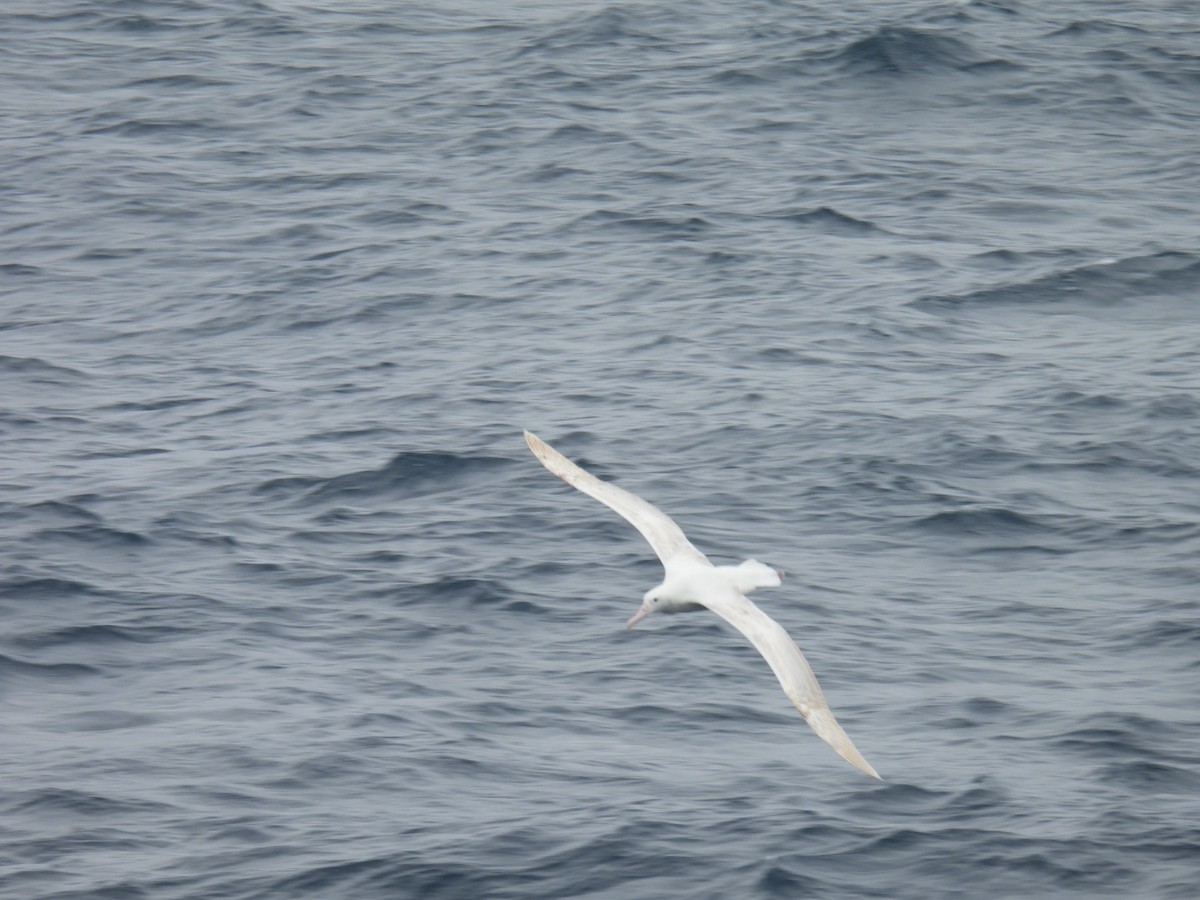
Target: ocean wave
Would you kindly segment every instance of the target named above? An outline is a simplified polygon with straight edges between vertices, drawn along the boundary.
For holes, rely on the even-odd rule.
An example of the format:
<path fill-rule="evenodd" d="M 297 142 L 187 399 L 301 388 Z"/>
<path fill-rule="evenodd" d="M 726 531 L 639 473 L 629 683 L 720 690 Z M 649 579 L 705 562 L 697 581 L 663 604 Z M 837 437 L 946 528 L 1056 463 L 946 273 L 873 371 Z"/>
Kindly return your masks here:
<path fill-rule="evenodd" d="M 92 666 L 76 663 L 45 663 L 31 662 L 0 654 L 0 674 L 5 682 L 17 678 L 25 678 L 37 680 L 47 679 L 52 680 L 70 680 L 100 675 L 102 671 Z"/>
<path fill-rule="evenodd" d="M 833 208 L 823 206 L 809 210 L 786 210 L 771 214 L 775 218 L 795 224 L 812 227 L 823 232 L 852 235 L 866 235 L 876 232 L 887 232 L 875 223 L 845 214 Z"/>
<path fill-rule="evenodd" d="M 1200 277 L 1200 260 L 1188 253 L 1166 252 L 1146 256 L 1132 257 L 1117 261 L 1095 263 L 1017 283 L 973 291 L 965 294 L 923 297 L 909 304 L 916 308 L 931 311 L 960 308 L 985 308 L 1019 304 L 1039 305 L 1068 303 L 1097 307 L 1114 304 L 1140 302 L 1149 297 L 1184 296 Z"/>
<path fill-rule="evenodd" d="M 1055 531 L 1053 527 L 1031 516 L 1003 507 L 964 509 L 939 512 L 919 519 L 913 523 L 916 527 L 942 534 L 954 535 L 958 534 L 983 535 L 1039 534 Z"/>
<path fill-rule="evenodd" d="M 383 467 L 329 477 L 292 477 L 271 479 L 255 489 L 258 494 L 277 496 L 302 494 L 312 501 L 327 501 L 365 496 L 414 497 L 461 488 L 463 482 L 484 477 L 497 469 L 511 464 L 511 460 L 496 457 L 459 455 L 454 453 L 413 451 L 397 454 Z"/>
<path fill-rule="evenodd" d="M 879 28 L 870 34 L 847 45 L 825 60 L 855 74 L 883 74 L 909 76 L 939 71 L 1015 70 L 1021 68 L 1017 63 L 981 53 L 965 39 L 934 31 L 899 25 L 887 25 Z"/>
<path fill-rule="evenodd" d="M 12 813 L 28 815 L 56 815 L 109 817 L 107 816 L 167 812 L 178 809 L 167 803 L 68 788 L 53 788 L 16 791 L 6 805 Z"/>

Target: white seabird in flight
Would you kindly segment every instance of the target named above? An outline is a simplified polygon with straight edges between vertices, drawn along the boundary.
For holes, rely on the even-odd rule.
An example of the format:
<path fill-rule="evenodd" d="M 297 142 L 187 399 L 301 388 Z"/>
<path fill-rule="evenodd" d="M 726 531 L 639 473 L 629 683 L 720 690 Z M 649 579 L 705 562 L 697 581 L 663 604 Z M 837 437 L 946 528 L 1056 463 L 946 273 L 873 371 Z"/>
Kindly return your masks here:
<path fill-rule="evenodd" d="M 653 612 L 683 612 L 707 607 L 745 635 L 769 664 L 786 694 L 814 731 L 844 759 L 868 775 L 881 777 L 859 752 L 837 722 L 805 657 L 783 628 L 744 596 L 755 588 L 779 586 L 782 573 L 752 559 L 735 566 L 715 566 L 691 544 L 676 523 L 651 504 L 624 489 L 591 475 L 534 435 L 525 430 L 526 443 L 544 466 L 569 484 L 605 504 L 629 521 L 647 539 L 666 569 L 663 582 L 646 593 L 639 611 L 626 624 L 630 628 Z"/>

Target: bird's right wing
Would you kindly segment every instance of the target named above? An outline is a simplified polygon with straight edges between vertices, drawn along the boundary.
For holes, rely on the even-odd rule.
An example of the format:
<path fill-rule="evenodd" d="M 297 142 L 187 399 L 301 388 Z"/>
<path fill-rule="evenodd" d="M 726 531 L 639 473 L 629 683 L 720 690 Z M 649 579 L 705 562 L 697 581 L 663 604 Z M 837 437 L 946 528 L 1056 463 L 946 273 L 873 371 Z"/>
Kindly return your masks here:
<path fill-rule="evenodd" d="M 730 590 L 703 599 L 704 605 L 730 623 L 747 637 L 768 663 L 789 698 L 818 736 L 847 761 L 865 773 L 876 778 L 881 778 L 861 754 L 837 722 L 807 661 L 798 647 L 784 629 L 747 598 Z"/>
<path fill-rule="evenodd" d="M 681 554 L 688 558 L 710 565 L 706 557 L 691 544 L 676 523 L 654 506 L 629 491 L 595 477 L 571 461 L 532 433 L 524 431 L 525 439 L 531 450 L 547 469 L 574 487 L 611 508 L 631 523 L 649 543 L 664 565 Z"/>

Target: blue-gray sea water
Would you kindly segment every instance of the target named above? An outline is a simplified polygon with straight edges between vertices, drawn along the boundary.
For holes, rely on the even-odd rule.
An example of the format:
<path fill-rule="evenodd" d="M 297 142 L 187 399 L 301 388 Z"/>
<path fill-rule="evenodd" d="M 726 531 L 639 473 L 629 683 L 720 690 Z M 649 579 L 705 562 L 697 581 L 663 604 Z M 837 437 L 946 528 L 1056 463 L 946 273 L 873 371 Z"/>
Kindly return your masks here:
<path fill-rule="evenodd" d="M 0 896 L 7 900 L 510 898 L 1196 898 L 1200 874 L 1200 23 L 1193 0 L 972 0 L 401 3 L 378 0 L 9 0 L 0 21 L 0 385 Z M 839 720 L 884 781 L 856 772 L 812 734 L 752 647 L 714 615 L 654 616 L 631 632 L 622 627 L 662 571 L 635 530 L 543 469 L 522 443 L 523 427 L 666 510 L 717 563 L 756 557 L 788 572 L 783 586 L 754 596 L 804 647 Z"/>

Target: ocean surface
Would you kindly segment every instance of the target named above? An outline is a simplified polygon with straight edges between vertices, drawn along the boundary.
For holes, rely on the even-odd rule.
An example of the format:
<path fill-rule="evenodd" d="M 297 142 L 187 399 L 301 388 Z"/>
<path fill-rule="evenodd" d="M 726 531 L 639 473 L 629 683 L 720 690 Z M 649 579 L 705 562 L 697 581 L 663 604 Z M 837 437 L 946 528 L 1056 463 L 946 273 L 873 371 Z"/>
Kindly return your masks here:
<path fill-rule="evenodd" d="M 1200 874 L 1200 23 L 1193 0 L 726 2 L 384 2 L 380 0 L 9 0 L 0 27 L 0 897 L 4 900 L 383 900 L 387 898 L 1196 898 Z M 654 616 L 631 632 L 623 625 L 662 571 L 639 535 L 617 516 L 547 473 L 523 445 L 522 428 L 665 509 L 718 564 L 754 557 L 787 571 L 783 585 L 754 597 L 803 647 L 841 723 L 884 781 L 856 772 L 810 732 L 751 645 L 714 615 Z"/>

